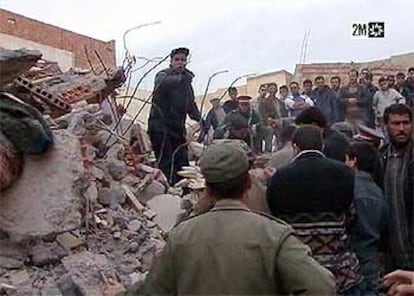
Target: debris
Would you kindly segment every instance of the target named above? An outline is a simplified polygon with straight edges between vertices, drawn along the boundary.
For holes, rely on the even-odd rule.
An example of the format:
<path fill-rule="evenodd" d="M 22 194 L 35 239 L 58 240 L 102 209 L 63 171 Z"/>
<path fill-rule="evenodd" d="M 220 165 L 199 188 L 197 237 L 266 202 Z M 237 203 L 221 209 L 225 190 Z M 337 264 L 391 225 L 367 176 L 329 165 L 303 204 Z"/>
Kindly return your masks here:
<path fill-rule="evenodd" d="M 0 47 L 0 88 L 4 85 L 13 81 L 17 77 L 28 70 L 40 59 L 42 55 L 40 51 L 34 50 L 21 49 L 17 50 L 10 50 Z"/>
<path fill-rule="evenodd" d="M 56 241 L 66 250 L 69 251 L 73 249 L 83 245 L 86 243 L 85 240 L 78 237 L 77 237 L 69 232 L 66 232 L 61 234 L 56 237 Z"/>
<path fill-rule="evenodd" d="M 3 295 L 3 293 L 7 295 L 11 294 L 17 290 L 18 289 L 14 286 L 8 284 L 2 283 L 0 283 L 0 294 Z"/>
<path fill-rule="evenodd" d="M 45 154 L 40 157 L 25 157 L 25 167 L 21 176 L 10 189 L 1 193 L 0 222 L 0 229 L 7 233 L 17 241 L 23 241 L 31 238 L 42 237 L 54 233 L 62 232 L 77 228 L 81 225 L 81 215 L 79 211 L 81 206 L 81 197 L 75 194 L 76 181 L 82 177 L 83 169 L 79 143 L 77 138 L 65 131 L 54 131 L 56 145 Z"/>
<path fill-rule="evenodd" d="M 153 220 L 153 219 L 157 214 L 151 210 L 147 210 L 143 213 L 145 217 L 146 216 L 149 220 Z"/>
<path fill-rule="evenodd" d="M 129 288 L 133 285 L 139 285 L 143 283 L 145 279 L 147 274 L 145 273 L 138 272 L 134 272 L 134 273 L 129 274 L 126 282 L 126 286 Z"/>
<path fill-rule="evenodd" d="M 0 291 L 12 295 L 110 295 L 114 295 L 143 280 L 155 256 L 164 246 L 163 229 L 167 230 L 174 222 L 174 218 L 161 211 L 161 217 L 167 226 L 161 227 L 158 222 L 159 214 L 157 210 L 148 207 L 147 202 L 166 192 L 170 187 L 161 170 L 149 166 L 154 162 L 148 135 L 140 126 L 129 119 L 120 119 L 124 111 L 115 105 L 114 90 L 124 79 L 122 70 L 95 75 L 88 71 L 73 70 L 63 73 L 55 62 L 40 60 L 35 63 L 38 57 L 20 69 L 32 67 L 28 70 L 19 70 L 9 77 L 4 76 L 4 69 L 0 69 L 1 82 L 8 80 L 7 90 L 14 94 L 13 100 L 20 100 L 44 114 L 36 111 L 38 121 L 50 135 L 55 145 L 45 153 L 35 157 L 27 155 L 29 146 L 21 145 L 20 150 L 15 149 L 16 138 L 11 141 L 9 134 L 0 134 L 0 166 L 9 168 L 6 175 L 0 170 L 0 190 L 8 187 L 1 195 L 0 220 Z M 132 125 L 131 132 L 122 136 L 121 128 Z M 175 204 L 179 204 L 180 197 L 174 196 Z M 2 98 L 12 96 L 7 93 L 1 93 Z"/>
<path fill-rule="evenodd" d="M 120 239 L 122 235 L 123 234 L 119 231 L 116 231 L 113 235 L 114 239 Z"/>
<path fill-rule="evenodd" d="M 148 200 L 148 205 L 151 210 L 157 213 L 157 216 L 154 218 L 154 222 L 160 226 L 164 232 L 168 232 L 177 222 L 178 217 L 183 211 L 181 208 L 181 198 L 177 196 L 168 194 L 164 194 L 155 197 L 149 201 Z M 150 220 L 146 222 L 151 222 Z"/>
<path fill-rule="evenodd" d="M 63 265 L 70 276 L 74 284 L 80 292 L 80 295 L 102 295 L 104 282 L 101 277 L 100 273 L 109 274 L 113 273 L 113 272 L 105 255 L 99 255 L 86 251 L 68 256 L 62 259 Z"/>
<path fill-rule="evenodd" d="M 29 275 L 25 269 L 17 271 L 15 271 L 10 273 L 9 276 L 10 284 L 15 287 L 19 288 L 27 285 L 30 284 L 30 279 Z"/>
<path fill-rule="evenodd" d="M 52 243 L 41 243 L 34 246 L 31 250 L 31 261 L 33 265 L 40 267 L 50 264 L 54 264 L 59 263 L 64 256 L 68 255 L 67 251 L 58 244 L 54 242 Z"/>
<path fill-rule="evenodd" d="M 137 242 L 131 242 L 128 247 L 126 251 L 127 252 L 133 253 L 137 252 L 140 246 L 139 245 Z"/>
<path fill-rule="evenodd" d="M 124 189 L 123 189 L 118 185 L 114 185 L 110 188 L 98 188 L 98 202 L 105 206 L 109 206 L 112 208 L 116 207 L 117 205 L 122 204 L 125 202 L 126 196 Z"/>
<path fill-rule="evenodd" d="M 17 259 L 11 257 L 7 257 L 3 256 L 0 255 L 0 268 L 9 269 L 20 269 L 22 266 L 23 268 L 23 262 Z"/>
<path fill-rule="evenodd" d="M 120 161 L 114 160 L 107 163 L 107 169 L 109 174 L 115 181 L 119 181 L 123 179 L 127 174 L 128 173 L 127 168 L 125 163 Z"/>
<path fill-rule="evenodd" d="M 62 296 L 64 295 L 58 287 L 49 287 L 41 290 L 41 296 Z"/>
<path fill-rule="evenodd" d="M 141 229 L 142 225 L 142 222 L 137 219 L 130 221 L 127 226 L 130 231 L 137 232 Z"/>
<path fill-rule="evenodd" d="M 138 200 L 132 192 L 130 188 L 127 185 L 123 184 L 122 187 L 127 195 L 128 200 L 131 204 L 134 209 L 139 212 L 142 212 L 144 208 L 144 207 Z"/>

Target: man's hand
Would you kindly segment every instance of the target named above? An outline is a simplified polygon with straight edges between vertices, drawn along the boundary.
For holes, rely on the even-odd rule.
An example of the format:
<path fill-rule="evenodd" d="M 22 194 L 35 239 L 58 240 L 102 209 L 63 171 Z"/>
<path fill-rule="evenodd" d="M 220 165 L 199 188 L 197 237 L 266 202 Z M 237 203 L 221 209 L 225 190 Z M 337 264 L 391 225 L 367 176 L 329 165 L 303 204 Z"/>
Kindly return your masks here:
<path fill-rule="evenodd" d="M 384 285 L 390 288 L 387 295 L 406 296 L 410 296 L 414 295 L 414 272 L 412 271 L 397 270 L 384 276 Z"/>

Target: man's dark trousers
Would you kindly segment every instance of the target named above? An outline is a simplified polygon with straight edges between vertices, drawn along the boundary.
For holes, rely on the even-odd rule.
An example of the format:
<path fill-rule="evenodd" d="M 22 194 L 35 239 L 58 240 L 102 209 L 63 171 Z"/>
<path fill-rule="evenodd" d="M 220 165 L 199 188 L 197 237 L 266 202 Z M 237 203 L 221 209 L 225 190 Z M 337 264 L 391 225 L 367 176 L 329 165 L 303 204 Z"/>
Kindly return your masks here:
<path fill-rule="evenodd" d="M 173 185 L 178 182 L 181 178 L 176 173 L 184 166 L 189 166 L 188 152 L 188 148 L 186 144 L 186 139 L 183 137 L 179 138 L 171 136 L 167 133 L 159 132 L 150 132 L 149 135 L 158 164 L 159 169 L 164 173 L 167 178 L 170 185 Z"/>

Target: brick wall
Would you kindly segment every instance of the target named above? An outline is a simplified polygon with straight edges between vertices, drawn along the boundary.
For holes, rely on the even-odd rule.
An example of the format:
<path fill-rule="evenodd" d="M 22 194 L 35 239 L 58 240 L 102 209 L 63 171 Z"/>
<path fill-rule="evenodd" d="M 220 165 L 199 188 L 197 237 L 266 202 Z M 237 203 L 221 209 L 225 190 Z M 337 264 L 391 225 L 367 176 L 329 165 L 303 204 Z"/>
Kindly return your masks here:
<path fill-rule="evenodd" d="M 114 69 L 116 67 L 115 48 L 115 41 L 104 42 L 51 25 L 38 21 L 10 12 L 6 10 L 0 9 L 0 32 L 6 34 L 64 50 L 72 52 L 75 56 L 74 63 L 74 67 L 89 68 L 89 64 L 85 54 L 85 46 L 88 48 L 90 59 L 93 65 L 100 65 L 98 58 L 93 54 L 96 49 L 103 60 L 106 67 Z"/>

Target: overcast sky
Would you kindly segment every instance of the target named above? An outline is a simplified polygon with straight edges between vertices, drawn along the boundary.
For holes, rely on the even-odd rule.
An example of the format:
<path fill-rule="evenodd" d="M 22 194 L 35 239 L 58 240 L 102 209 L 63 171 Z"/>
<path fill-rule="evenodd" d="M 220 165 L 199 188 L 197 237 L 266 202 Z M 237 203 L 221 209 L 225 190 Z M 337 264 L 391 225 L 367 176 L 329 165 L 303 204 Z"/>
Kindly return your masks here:
<path fill-rule="evenodd" d="M 140 24 L 156 21 L 162 21 L 159 25 L 149 27 L 128 33 L 127 42 L 130 52 L 135 55 L 149 57 L 165 56 L 173 48 L 179 46 L 187 46 L 192 50 L 191 62 L 188 67 L 197 74 L 194 84 L 197 93 L 203 92 L 209 76 L 216 71 L 227 69 L 229 73 L 221 75 L 213 81 L 210 90 L 228 85 L 235 77 L 248 73 L 262 73 L 283 69 L 292 72 L 299 59 L 302 40 L 306 30 L 311 30 L 307 49 L 306 62 L 334 62 L 365 61 L 388 57 L 392 55 L 414 51 L 414 23 L 413 18 L 414 0 L 359 0 L 355 1 L 347 0 L 212 0 L 205 1 L 185 0 L 122 0 L 114 1 L 90 0 L 0 0 L 0 7 L 39 20 L 99 39 L 106 40 L 115 39 L 117 43 L 117 56 L 118 62 L 122 61 L 124 52 L 122 38 L 124 32 L 128 29 Z M 351 36 L 353 22 L 385 21 L 385 39 L 356 39 Z M 152 89 L 153 76 L 149 76 L 143 83 L 143 88 Z"/>

